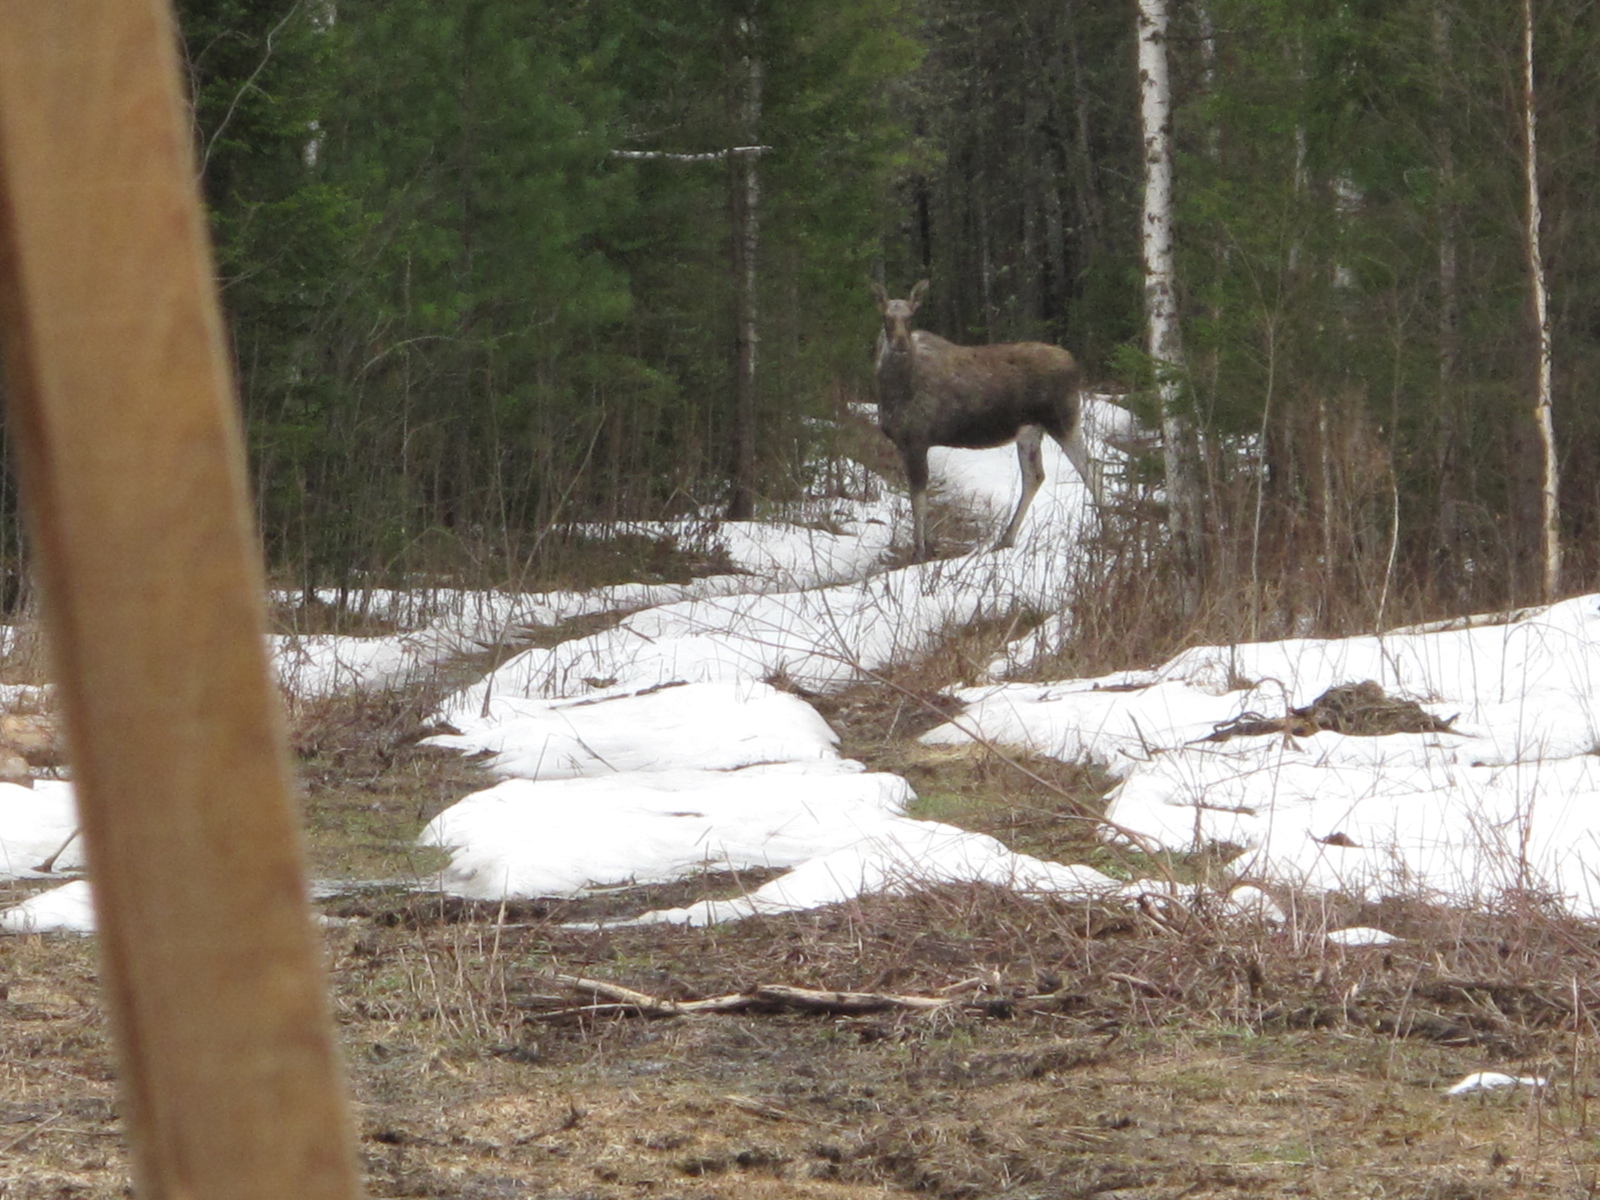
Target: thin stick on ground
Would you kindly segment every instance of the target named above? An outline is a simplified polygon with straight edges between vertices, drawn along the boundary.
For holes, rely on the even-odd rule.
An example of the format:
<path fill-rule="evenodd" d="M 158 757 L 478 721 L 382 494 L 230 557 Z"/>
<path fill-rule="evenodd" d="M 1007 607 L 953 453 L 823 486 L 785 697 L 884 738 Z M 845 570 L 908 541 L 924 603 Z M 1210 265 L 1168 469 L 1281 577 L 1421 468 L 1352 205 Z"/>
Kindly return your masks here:
<path fill-rule="evenodd" d="M 603 980 L 563 974 L 544 975 L 546 981 L 603 999 L 598 1003 L 550 1006 L 549 997 L 527 1002 L 528 1020 L 557 1021 L 596 1015 L 629 1015 L 650 1018 L 673 1018 L 708 1014 L 793 1012 L 842 1016 L 858 1016 L 889 1012 L 929 1013 L 942 1010 L 993 1013 L 997 1004 L 1006 1006 L 1048 1003 L 1055 998 L 1049 994 L 967 1000 L 955 995 L 929 996 L 877 992 L 815 989 L 781 984 L 762 984 L 741 992 L 694 1000 L 678 1001 L 658 997 Z"/>

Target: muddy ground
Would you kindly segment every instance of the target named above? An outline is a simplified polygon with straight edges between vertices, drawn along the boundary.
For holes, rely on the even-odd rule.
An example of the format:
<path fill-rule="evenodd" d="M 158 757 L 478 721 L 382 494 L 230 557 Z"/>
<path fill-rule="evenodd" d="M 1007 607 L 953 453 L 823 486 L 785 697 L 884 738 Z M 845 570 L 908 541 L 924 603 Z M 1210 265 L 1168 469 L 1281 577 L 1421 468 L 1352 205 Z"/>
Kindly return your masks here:
<path fill-rule="evenodd" d="M 1293 914 L 1287 926 L 1229 924 L 1216 913 L 1162 905 L 1098 906 L 1029 899 L 986 888 L 953 888 L 705 930 L 573 927 L 759 883 L 726 875 L 566 903 L 469 905 L 390 886 L 347 887 L 319 900 L 369 1188 L 372 1196 L 625 1198 L 930 1196 L 944 1198 L 1307 1196 L 1447 1198 L 1592 1195 L 1600 1143 L 1591 1122 L 1600 931 L 1555 917 L 1530 896 L 1514 913 L 1472 916 L 1413 902 L 1370 911 L 1348 902 L 1279 897 Z M 0 1198 L 126 1196 L 126 1154 L 91 938 L 0 939 Z M 414 746 L 421 707 L 399 703 L 300 715 L 297 730 L 318 877 L 425 879 L 440 863 L 409 848 L 420 823 L 479 781 L 471 764 Z M 908 739 L 929 720 L 908 680 L 835 697 L 826 708 L 854 753 L 911 776 L 932 812 L 998 833 L 1019 847 L 1118 868 L 1087 826 L 1101 780 L 1058 764 L 919 752 Z M 885 996 L 882 1008 L 800 1010 L 775 998 L 728 1012 L 673 1013 L 672 1003 L 755 992 L 767 984 Z M 1466 1098 L 1445 1097 L 1445 1086 L 1480 1068 L 1547 1078 L 1548 1086 Z M 1406 940 L 1382 949 L 1337 949 L 1321 936 L 1328 924 L 1379 923 Z M 575 977 L 655 998 L 628 1005 Z"/>

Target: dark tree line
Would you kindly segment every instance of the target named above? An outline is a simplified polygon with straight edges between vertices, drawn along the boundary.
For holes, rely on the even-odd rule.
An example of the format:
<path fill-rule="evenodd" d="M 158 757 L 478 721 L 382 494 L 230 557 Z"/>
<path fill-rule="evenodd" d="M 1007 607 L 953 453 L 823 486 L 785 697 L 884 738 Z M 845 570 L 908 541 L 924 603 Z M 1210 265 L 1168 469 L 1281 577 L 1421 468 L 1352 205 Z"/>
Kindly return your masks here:
<path fill-rule="evenodd" d="M 1261 633 L 1414 611 L 1449 611 L 1536 599 L 1543 593 L 1543 448 L 1535 419 L 1540 349 L 1530 278 L 1522 7 L 1486 0 L 1173 0 L 1167 50 L 1173 76 L 1176 245 L 1185 361 L 1178 395 L 1195 432 L 1205 539 L 1196 571 L 1209 603 L 1251 608 Z M 935 165 L 907 175 L 891 270 L 935 277 L 934 321 L 942 332 L 974 340 L 1049 337 L 1081 354 L 1094 378 L 1120 382 L 1152 430 L 1161 427 L 1154 383 L 1163 368 L 1141 353 L 1140 140 L 1133 6 L 1074 1 L 986 6 L 933 0 L 919 7 L 924 58 L 913 118 Z M 1593 586 L 1600 488 L 1594 391 L 1600 362 L 1600 216 L 1591 202 L 1600 169 L 1600 21 L 1582 0 L 1544 0 L 1532 6 L 1538 187 L 1553 366 L 1553 419 L 1565 590 Z M 1153 452 L 1139 466 L 1156 499 L 1165 471 Z"/>
<path fill-rule="evenodd" d="M 734 210 L 741 158 L 726 151 L 759 139 L 759 388 L 751 479 L 758 500 L 792 493 L 815 436 L 803 418 L 831 414 L 847 381 L 859 377 L 861 296 L 907 147 L 897 91 L 918 60 L 900 1 L 752 6 L 688 2 L 522 4 L 508 0 L 194 0 L 181 6 L 207 200 L 212 209 L 269 555 L 276 572 L 307 584 L 395 578 L 424 570 L 512 578 L 553 522 L 682 513 L 727 500 L 736 429 Z M 762 71 L 758 129 L 740 105 L 753 59 Z"/>
<path fill-rule="evenodd" d="M 812 421 L 867 393 L 874 275 L 896 291 L 931 276 L 925 324 L 960 341 L 1047 339 L 1067 346 L 1159 430 L 1155 364 L 1144 354 L 1140 206 L 1143 171 L 1134 5 L 1093 0 L 872 0 L 852 5 L 756 0 L 549 0 L 185 0 L 179 5 L 195 100 L 195 134 L 247 417 L 260 513 L 274 572 L 307 586 L 462 571 L 513 578 L 555 524 L 765 504 L 794 494 L 827 435 Z M 1246 599 L 1271 629 L 1351 605 L 1367 619 L 1405 595 L 1423 610 L 1517 602 L 1539 594 L 1540 453 L 1533 412 L 1539 338 L 1530 294 L 1521 16 L 1501 0 L 1174 0 L 1167 46 L 1173 78 L 1177 273 L 1186 359 L 1177 395 L 1195 435 L 1189 466 L 1202 484 L 1203 553 L 1181 565 L 1216 604 Z M 1548 294 L 1560 523 L 1569 591 L 1594 578 L 1600 506 L 1594 390 L 1600 367 L 1600 231 L 1592 202 L 1600 169 L 1600 25 L 1586 0 L 1542 0 L 1533 7 L 1542 245 Z M 1148 447 L 1133 471 L 1137 535 L 1158 542 L 1163 459 Z M 19 555 L 9 490 L 4 554 Z"/>

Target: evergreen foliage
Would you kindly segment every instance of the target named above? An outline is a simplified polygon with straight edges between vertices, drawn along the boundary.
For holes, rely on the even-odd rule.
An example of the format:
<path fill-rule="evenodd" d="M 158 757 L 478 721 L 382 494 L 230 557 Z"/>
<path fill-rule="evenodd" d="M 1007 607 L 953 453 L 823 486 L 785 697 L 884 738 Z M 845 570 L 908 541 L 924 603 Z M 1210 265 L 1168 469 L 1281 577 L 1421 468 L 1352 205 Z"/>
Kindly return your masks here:
<path fill-rule="evenodd" d="M 759 495 L 789 495 L 815 452 L 813 417 L 867 392 L 873 322 L 867 275 L 898 291 L 931 276 L 926 325 L 959 341 L 1049 340 L 1072 348 L 1094 378 L 1146 390 L 1155 376 L 1142 353 L 1138 91 L 1133 10 L 1084 0 L 864 0 L 854 5 L 756 0 L 545 0 L 185 0 L 179 5 L 195 103 L 195 136 L 246 411 L 260 513 L 274 572 L 307 587 L 452 573 L 513 580 L 561 522 L 690 512 L 727 499 L 734 411 L 733 164 L 721 153 L 747 135 L 740 106 L 751 56 L 760 65 Z M 1205 453 L 1206 585 L 1293 572 L 1277 600 L 1284 621 L 1331 612 L 1335 595 L 1405 591 L 1440 609 L 1531 599 L 1537 587 L 1538 452 L 1530 419 L 1534 342 L 1526 253 L 1518 15 L 1498 0 L 1194 0 L 1175 8 L 1171 37 L 1185 399 Z M 1544 0 L 1538 5 L 1537 105 L 1569 587 L 1594 577 L 1600 528 L 1600 221 L 1590 200 L 1600 182 L 1600 26 L 1583 0 Z"/>
<path fill-rule="evenodd" d="M 196 98 L 196 120 L 272 566 L 309 587 L 441 569 L 508 579 L 554 520 L 655 515 L 716 500 L 725 485 L 731 407 L 728 162 L 629 159 L 616 150 L 702 156 L 733 145 L 731 29 L 747 9 L 711 2 L 599 6 L 574 0 L 532 6 L 503 0 L 198 1 L 180 6 Z M 764 145 L 762 421 L 766 491 L 782 496 L 809 453 L 802 415 L 820 415 L 866 377 L 861 298 L 906 142 L 892 95 L 918 56 L 902 0 L 877 0 L 845 9 L 814 2 L 762 8 L 758 25 L 767 80 L 760 139 Z"/>

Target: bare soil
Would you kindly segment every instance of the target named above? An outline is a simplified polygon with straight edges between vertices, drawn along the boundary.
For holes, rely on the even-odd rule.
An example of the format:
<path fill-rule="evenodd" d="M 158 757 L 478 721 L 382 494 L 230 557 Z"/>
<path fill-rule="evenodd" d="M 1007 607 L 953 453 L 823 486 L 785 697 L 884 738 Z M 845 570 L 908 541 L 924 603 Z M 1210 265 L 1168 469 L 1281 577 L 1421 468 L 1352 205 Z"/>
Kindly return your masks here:
<path fill-rule="evenodd" d="M 1600 930 L 1558 919 L 1534 897 L 1506 913 L 1472 915 L 1415 902 L 1372 910 L 1335 898 L 1278 897 L 1292 913 L 1286 927 L 1226 923 L 1213 912 L 1164 904 L 1087 906 L 981 888 L 946 888 L 708 929 L 574 927 L 755 886 L 765 877 L 724 875 L 570 901 L 475 905 L 392 885 L 335 887 L 320 903 L 361 1148 L 373 1196 L 627 1198 L 932 1196 L 945 1199 L 1278 1196 L 1471 1198 L 1593 1195 L 1599 1141 L 1590 1118 L 1600 986 Z M 0 940 L 0 1198 L 114 1197 L 129 1194 L 112 1056 L 98 996 L 93 939 L 16 937 Z M 474 764 L 416 746 L 426 705 L 394 701 L 302 714 L 297 729 L 316 873 L 320 878 L 425 880 L 439 863 L 410 849 L 422 821 L 483 780 Z M 1087 770 L 973 754 L 930 756 L 908 740 L 937 710 L 937 693 L 905 675 L 834 698 L 828 709 L 852 752 L 910 774 L 927 802 L 1032 850 L 1117 868 L 1091 834 L 1101 780 Z M 649 1018 L 572 985 L 575 976 L 671 1002 L 748 992 L 767 984 L 947 1000 L 934 1009 L 800 1013 L 783 1007 Z M 1480 1068 L 1547 1077 L 1548 1087 L 1449 1099 L 1443 1087 Z M 1377 923 L 1406 939 L 1386 948 L 1338 949 L 1321 936 L 1329 924 Z"/>

